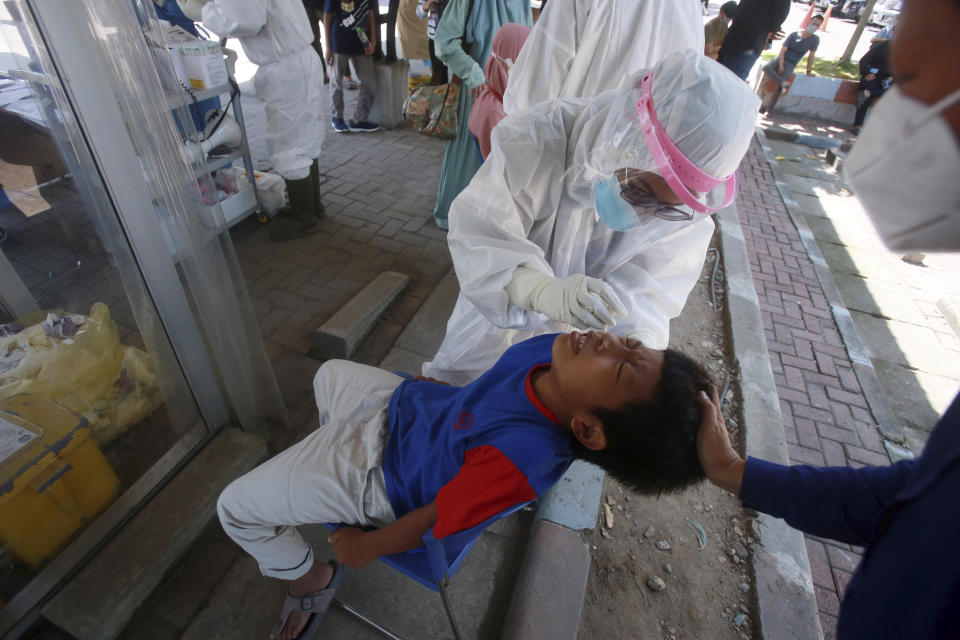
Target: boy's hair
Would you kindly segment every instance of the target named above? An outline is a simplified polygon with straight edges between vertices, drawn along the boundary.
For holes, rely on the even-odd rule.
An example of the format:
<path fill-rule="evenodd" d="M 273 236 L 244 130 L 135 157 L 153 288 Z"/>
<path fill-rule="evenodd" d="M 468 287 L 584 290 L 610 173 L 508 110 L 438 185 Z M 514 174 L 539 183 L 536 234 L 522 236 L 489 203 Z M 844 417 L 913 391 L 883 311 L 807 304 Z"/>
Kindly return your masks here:
<path fill-rule="evenodd" d="M 697 455 L 696 442 L 702 411 L 698 394 L 701 390 L 709 392 L 711 381 L 701 365 L 681 352 L 667 348 L 664 354 L 661 376 L 652 400 L 642 403 L 631 403 L 614 410 L 599 408 L 593 410 L 604 426 L 607 447 L 598 451 L 590 450 L 575 441 L 574 455 L 599 466 L 623 484 L 642 494 L 658 494 L 680 490 L 702 480 L 705 476 Z"/>
<path fill-rule="evenodd" d="M 732 0 L 723 4 L 720 9 L 720 12 L 724 15 L 732 19 L 734 19 L 736 16 L 738 8 L 738 4 Z"/>

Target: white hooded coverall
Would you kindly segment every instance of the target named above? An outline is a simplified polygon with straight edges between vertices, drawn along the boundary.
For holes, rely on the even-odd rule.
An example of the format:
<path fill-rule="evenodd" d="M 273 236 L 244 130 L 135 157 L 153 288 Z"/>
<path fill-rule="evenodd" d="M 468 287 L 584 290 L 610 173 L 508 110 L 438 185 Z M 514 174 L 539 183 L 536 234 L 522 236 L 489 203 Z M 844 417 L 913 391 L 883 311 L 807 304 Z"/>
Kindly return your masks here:
<path fill-rule="evenodd" d="M 609 89 L 619 87 L 627 76 L 640 69 L 651 68 L 671 53 L 687 49 L 704 50 L 704 32 L 700 0 L 551 0 L 542 13 L 511 71 L 509 83 L 503 98 L 505 113 L 515 113 L 543 101 L 559 98 L 593 97 Z"/>
<path fill-rule="evenodd" d="M 313 33 L 301 0 L 213 0 L 202 7 L 203 26 L 220 36 L 238 38 L 248 59 L 259 66 L 253 81 L 256 94 L 265 103 L 267 116 L 266 141 L 273 168 L 286 180 L 296 180 L 308 177 L 311 164 L 320 154 L 326 128 L 325 100 L 322 93 L 324 83 L 322 62 L 312 46 Z"/>
<path fill-rule="evenodd" d="M 423 374 L 456 384 L 467 384 L 491 366 L 509 345 L 540 333 L 570 330 L 568 326 L 510 304 L 505 288 L 520 264 L 556 278 L 579 274 L 606 280 L 629 311 L 611 330 L 618 335 L 633 336 L 651 348 L 667 347 L 670 319 L 679 314 L 700 273 L 714 226 L 710 217 L 699 213 L 686 223 L 650 217 L 639 227 L 622 233 L 600 223 L 595 210 L 593 184 L 626 167 L 659 173 L 645 143 L 635 111 L 641 92 L 635 85 L 644 72 L 630 75 L 623 87 L 591 99 L 550 101 L 503 119 L 493 131 L 492 151 L 478 173 L 452 205 L 448 241 L 461 291 L 435 359 L 424 365 Z M 654 69 L 652 95 L 660 123 L 680 150 L 702 170 L 720 178 L 734 172 L 749 145 L 756 120 L 758 98 L 742 81 L 721 65 L 702 55 L 702 49 L 674 53 Z M 718 203 L 724 190 L 722 185 L 705 197 Z"/>

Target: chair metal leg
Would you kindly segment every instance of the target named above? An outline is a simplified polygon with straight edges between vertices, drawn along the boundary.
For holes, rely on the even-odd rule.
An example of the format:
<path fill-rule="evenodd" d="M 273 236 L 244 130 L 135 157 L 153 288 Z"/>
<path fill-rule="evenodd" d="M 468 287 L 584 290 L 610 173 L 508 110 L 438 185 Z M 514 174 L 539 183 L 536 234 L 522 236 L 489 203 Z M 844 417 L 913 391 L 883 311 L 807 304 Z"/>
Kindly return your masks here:
<path fill-rule="evenodd" d="M 448 578 L 444 577 L 438 585 L 438 588 L 444 608 L 450 624 L 455 640 L 461 640 L 461 635 L 456 624 L 450 605 L 446 589 L 448 582 Z"/>
<path fill-rule="evenodd" d="M 404 639 L 363 614 L 354 608 L 337 598 L 334 598 L 332 603 L 341 609 L 359 619 L 383 634 L 392 640 L 404 640 Z"/>

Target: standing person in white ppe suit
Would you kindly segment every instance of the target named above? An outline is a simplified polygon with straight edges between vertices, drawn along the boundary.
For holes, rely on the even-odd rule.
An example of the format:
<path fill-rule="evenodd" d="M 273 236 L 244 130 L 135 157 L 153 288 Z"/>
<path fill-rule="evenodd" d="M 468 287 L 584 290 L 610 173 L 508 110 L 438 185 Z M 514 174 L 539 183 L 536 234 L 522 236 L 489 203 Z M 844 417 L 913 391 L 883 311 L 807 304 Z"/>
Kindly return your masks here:
<path fill-rule="evenodd" d="M 620 86 L 627 75 L 639 69 L 651 68 L 673 52 L 689 49 L 704 51 L 703 19 L 699 0 L 552 0 L 542 12 L 511 71 L 510 81 L 503 99 L 505 113 L 512 114 L 544 101 L 559 98 L 587 98 Z"/>
<path fill-rule="evenodd" d="M 323 211 L 319 190 L 319 171 L 317 161 L 324 140 L 325 126 L 322 61 L 313 47 L 313 31 L 301 0 L 177 0 L 183 13 L 194 20 L 202 20 L 204 26 L 218 36 L 238 38 L 249 60 L 259 66 L 253 81 L 256 94 L 266 105 L 266 141 L 273 168 L 285 179 L 290 205 L 281 210 L 270 225 L 271 240 L 282 241 L 298 237 L 316 225 Z"/>
<path fill-rule="evenodd" d="M 549 101 L 502 120 L 493 131 L 491 152 L 480 171 L 451 206 L 449 245 L 461 290 L 443 342 L 432 362 L 424 364 L 424 375 L 463 385 L 485 371 L 508 346 L 535 333 L 568 330 L 557 322 L 586 329 L 610 326 L 615 334 L 640 340 L 647 347 L 661 349 L 667 347 L 670 319 L 679 314 L 700 273 L 714 225 L 708 214 L 729 204 L 736 192 L 735 172 L 749 144 L 754 128 L 758 99 L 741 80 L 697 49 L 672 54 L 652 70 L 639 71 L 626 79 L 623 87 L 590 99 Z"/>

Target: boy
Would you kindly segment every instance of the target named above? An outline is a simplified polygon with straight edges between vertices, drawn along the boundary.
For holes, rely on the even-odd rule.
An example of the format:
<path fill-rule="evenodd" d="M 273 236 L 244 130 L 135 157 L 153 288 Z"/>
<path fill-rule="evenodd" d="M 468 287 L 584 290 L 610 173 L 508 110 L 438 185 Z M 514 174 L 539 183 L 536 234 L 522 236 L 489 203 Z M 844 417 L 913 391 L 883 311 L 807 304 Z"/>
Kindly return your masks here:
<path fill-rule="evenodd" d="M 729 24 L 736 16 L 738 6 L 736 2 L 731 0 L 721 5 L 718 15 L 704 25 L 705 41 L 705 55 L 710 58 L 716 60 L 724 39 L 729 29 Z"/>
<path fill-rule="evenodd" d="M 308 637 L 317 626 L 342 577 L 342 564 L 359 569 L 377 557 L 421 547 L 423 534 L 432 527 L 437 537 L 464 530 L 515 504 L 535 499 L 556 483 L 575 457 L 595 463 L 638 492 L 657 493 L 679 489 L 703 478 L 694 444 L 702 410 L 697 395 L 710 384 L 700 365 L 678 352 L 648 349 L 637 341 L 599 332 L 540 335 L 510 347 L 490 370 L 462 389 L 425 379 L 405 381 L 387 371 L 343 361 L 326 362 L 314 379 L 322 429 L 230 484 L 218 500 L 218 513 L 226 533 L 257 560 L 262 574 L 292 581 L 273 638 L 295 639 L 309 620 Z M 336 522 L 382 527 L 372 531 L 344 527 L 330 535 L 337 561 L 318 562 L 295 528 L 296 524 Z"/>
<path fill-rule="evenodd" d="M 376 79 L 372 55 L 376 48 L 378 32 L 375 13 L 370 10 L 370 0 L 325 0 L 324 13 L 325 42 L 327 47 L 326 64 L 333 69 L 330 91 L 332 106 L 332 126 L 336 132 L 370 132 L 379 130 L 379 126 L 367 120 L 374 98 L 376 87 Z M 355 103 L 354 118 L 347 123 L 344 119 L 343 85 L 345 76 L 349 76 L 351 62 L 355 71 L 359 85 L 359 94 Z"/>

